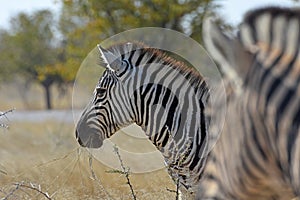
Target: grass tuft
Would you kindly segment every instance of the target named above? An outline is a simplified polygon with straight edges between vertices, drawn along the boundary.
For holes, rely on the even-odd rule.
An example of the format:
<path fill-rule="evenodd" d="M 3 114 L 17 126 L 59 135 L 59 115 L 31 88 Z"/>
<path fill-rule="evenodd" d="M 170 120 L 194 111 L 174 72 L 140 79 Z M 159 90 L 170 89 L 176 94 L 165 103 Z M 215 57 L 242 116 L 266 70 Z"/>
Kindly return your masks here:
<path fill-rule="evenodd" d="M 58 200 L 62 199 L 66 200 L 81 199 L 100 199 L 107 200 L 132 199 L 136 198 L 146 200 L 156 199 L 160 200 L 169 199 L 175 199 L 175 194 L 166 191 L 165 188 L 176 189 L 174 184 L 167 173 L 165 169 L 142 174 L 135 174 L 131 172 L 129 167 L 125 166 L 123 161 L 119 160 L 122 169 L 115 173 L 107 173 L 113 169 L 106 166 L 98 160 L 92 157 L 90 153 L 83 148 L 79 147 L 74 136 L 74 125 L 51 120 L 39 123 L 19 122 L 12 121 L 8 134 L 2 134 L 1 129 L 0 130 L 0 199 L 12 200 L 47 199 L 47 195 L 52 199 Z M 125 146 L 126 141 L 122 138 L 122 142 Z M 126 184 L 124 184 L 124 175 L 126 179 Z"/>

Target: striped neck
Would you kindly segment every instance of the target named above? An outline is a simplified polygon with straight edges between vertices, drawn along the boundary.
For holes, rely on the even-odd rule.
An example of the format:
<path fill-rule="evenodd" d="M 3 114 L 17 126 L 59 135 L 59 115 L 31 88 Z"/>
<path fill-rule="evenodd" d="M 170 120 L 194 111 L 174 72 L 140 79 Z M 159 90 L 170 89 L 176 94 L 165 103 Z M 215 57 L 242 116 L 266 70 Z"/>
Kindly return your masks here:
<path fill-rule="evenodd" d="M 197 184 L 201 176 L 206 158 L 207 139 L 208 129 L 207 131 L 208 123 L 206 109 L 209 103 L 209 92 L 208 87 L 202 76 L 195 70 L 176 60 L 168 56 L 160 50 L 150 48 L 137 44 L 125 44 L 116 45 L 107 50 L 121 58 L 120 60 L 125 63 L 124 67 L 117 68 L 117 74 L 118 78 L 122 84 L 123 89 L 129 96 L 129 101 L 130 113 L 133 117 L 135 122 L 141 127 L 152 142 L 163 155 L 170 173 L 174 180 L 178 180 L 181 185 L 188 189 Z"/>

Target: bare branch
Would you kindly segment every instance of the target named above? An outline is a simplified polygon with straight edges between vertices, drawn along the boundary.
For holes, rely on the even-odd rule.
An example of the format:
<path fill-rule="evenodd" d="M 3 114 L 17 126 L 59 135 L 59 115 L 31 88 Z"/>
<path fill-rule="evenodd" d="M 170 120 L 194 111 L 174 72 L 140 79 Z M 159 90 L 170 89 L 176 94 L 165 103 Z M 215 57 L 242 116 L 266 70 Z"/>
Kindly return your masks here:
<path fill-rule="evenodd" d="M 4 112 L 0 111 L 0 118 L 3 117 L 7 118 L 5 119 L 9 121 L 9 120 L 6 115 L 9 113 L 14 111 L 16 109 L 14 108 L 9 110 L 8 110 Z M 6 124 L 0 123 L 0 128 L 3 128 L 8 129 L 9 128 Z"/>
<path fill-rule="evenodd" d="M 100 180 L 94 171 L 92 161 L 93 163 L 93 158 L 91 153 L 89 153 L 89 167 L 92 175 L 91 179 L 97 182 L 97 183 L 101 188 L 101 189 L 109 198 L 110 199 L 114 199 L 105 189 L 102 184 Z"/>
<path fill-rule="evenodd" d="M 4 112 L 1 112 L 0 110 L 0 117 L 3 116 L 5 116 L 6 118 L 6 114 L 7 114 L 14 111 L 16 109 L 14 108 L 9 110 L 8 110 Z M 7 119 L 8 119 L 9 118 L 7 118 Z"/>
<path fill-rule="evenodd" d="M 13 184 L 16 185 L 16 189 L 18 188 L 22 188 L 20 187 L 32 190 L 37 192 L 41 194 L 46 198 L 49 200 L 52 200 L 48 193 L 47 192 L 43 192 L 41 189 L 41 187 L 42 186 L 31 183 L 28 185 L 27 185 L 23 183 L 17 183 Z"/>
<path fill-rule="evenodd" d="M 176 195 L 175 199 L 178 200 L 180 199 L 181 195 L 179 188 L 180 188 L 180 179 L 179 175 L 181 170 L 182 172 L 182 168 L 181 166 L 186 160 L 192 149 L 192 138 L 188 138 L 188 140 L 185 144 L 185 149 L 182 153 L 180 152 L 177 144 L 170 132 L 169 133 L 170 142 L 174 143 L 175 151 L 180 155 L 176 155 L 174 163 L 166 163 L 168 164 L 167 167 L 169 171 L 172 174 L 171 177 L 175 183 L 176 185 L 176 190 L 174 190 L 167 188 L 165 189 L 169 192 L 176 193 Z"/>
<path fill-rule="evenodd" d="M 130 168 L 128 167 L 126 168 L 124 164 L 122 159 L 121 158 L 120 154 L 116 145 L 114 147 L 114 151 L 118 157 L 118 159 L 119 159 L 122 170 L 123 171 L 117 170 L 112 170 L 108 172 L 111 173 L 117 173 L 125 175 L 127 181 L 127 185 L 128 184 L 131 191 L 132 198 L 135 200 L 136 200 L 136 195 L 133 189 L 133 187 L 130 181 L 130 177 L 129 179 L 130 173 Z"/>
<path fill-rule="evenodd" d="M 0 200 L 7 200 L 12 196 L 16 194 L 14 194 L 18 189 L 19 191 L 19 185 L 15 185 L 17 186 L 12 190 L 3 198 Z"/>

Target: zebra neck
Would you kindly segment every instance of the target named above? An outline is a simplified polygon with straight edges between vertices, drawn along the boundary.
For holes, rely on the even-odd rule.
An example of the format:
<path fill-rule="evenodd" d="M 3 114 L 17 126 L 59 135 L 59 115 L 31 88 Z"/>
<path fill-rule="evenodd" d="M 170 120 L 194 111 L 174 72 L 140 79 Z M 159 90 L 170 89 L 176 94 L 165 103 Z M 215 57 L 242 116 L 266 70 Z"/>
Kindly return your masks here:
<path fill-rule="evenodd" d="M 134 92 L 134 100 L 133 104 L 136 105 L 133 110 L 136 119 L 136 123 L 141 127 L 148 137 L 156 147 L 160 150 L 171 140 L 173 135 L 177 135 L 174 131 L 174 125 L 180 123 L 180 118 L 181 114 L 179 110 L 179 101 L 177 97 L 171 90 L 164 86 L 159 84 L 149 83 L 150 84 L 145 84 Z"/>
<path fill-rule="evenodd" d="M 207 135 L 205 111 L 209 96 L 204 80 L 200 86 L 195 87 L 184 77 L 174 78 L 174 76 L 167 78 L 156 78 L 163 81 L 154 81 L 157 80 L 148 74 L 149 77 L 153 79 L 152 83 L 145 78 L 142 82 L 137 82 L 140 87 L 136 87 L 137 84 L 133 84 L 132 88 L 136 88 L 131 97 L 131 104 L 134 120 L 143 130 L 151 141 L 162 154 L 172 177 L 188 188 L 199 180 L 204 165 L 205 157 L 205 149 L 207 146 Z"/>
<path fill-rule="evenodd" d="M 141 105 L 136 107 L 135 112 L 136 118 L 136 122 L 143 130 L 151 141 L 163 155 L 167 164 L 171 166 L 180 166 L 187 157 L 190 156 L 189 161 L 192 167 L 200 160 L 199 152 L 203 150 L 205 139 L 206 129 L 203 111 L 199 113 L 192 109 L 197 108 L 195 105 L 199 102 L 192 102 L 183 98 L 179 102 L 179 98 L 169 89 L 161 85 L 156 84 L 145 84 L 134 95 L 136 105 Z"/>

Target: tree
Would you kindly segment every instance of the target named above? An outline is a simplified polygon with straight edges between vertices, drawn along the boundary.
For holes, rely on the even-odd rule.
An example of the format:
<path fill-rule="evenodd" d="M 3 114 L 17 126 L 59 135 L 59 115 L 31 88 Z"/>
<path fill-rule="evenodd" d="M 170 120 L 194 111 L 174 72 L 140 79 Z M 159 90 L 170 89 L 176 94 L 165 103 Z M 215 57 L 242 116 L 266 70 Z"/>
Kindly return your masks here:
<path fill-rule="evenodd" d="M 97 0 L 88 0 L 84 1 L 80 0 L 72 0 L 63 2 L 64 23 L 67 20 L 75 24 L 75 20 L 80 24 L 86 26 L 95 26 L 107 37 L 125 30 L 141 27 L 161 27 L 176 30 L 185 33 L 189 35 L 193 35 L 201 29 L 204 16 L 213 14 L 218 7 L 214 0 L 134 0 L 136 1 L 128 0 L 102 0 L 101 2 Z M 198 33 L 201 37 L 201 32 Z"/>
<path fill-rule="evenodd" d="M 1 73 L 8 74 L 13 74 L 17 73 L 24 77 L 29 81 L 35 81 L 44 88 L 46 104 L 47 109 L 52 109 L 51 96 L 51 86 L 56 83 L 61 84 L 71 80 L 71 79 L 64 68 L 60 63 L 65 61 L 63 57 L 63 51 L 60 44 L 56 40 L 54 30 L 54 18 L 52 13 L 47 10 L 39 10 L 30 15 L 25 13 L 20 13 L 11 19 L 10 30 L 4 31 L 0 34 L 1 45 L 0 50 L 1 69 L 6 69 Z"/>
<path fill-rule="evenodd" d="M 219 7 L 215 0 L 133 0 L 83 0 L 62 0 L 63 5 L 60 20 L 60 29 L 68 42 L 66 51 L 68 59 L 73 60 L 72 64 L 80 65 L 81 61 L 85 58 L 86 54 L 98 43 L 104 39 L 121 32 L 129 29 L 143 27 L 160 27 L 172 29 L 186 34 L 198 41 L 202 43 L 202 25 L 204 17 L 210 15 L 215 15 L 215 11 Z"/>
<path fill-rule="evenodd" d="M 31 14 L 20 13 L 11 20 L 11 26 L 9 30 L 0 30 L 0 57 L 1 63 L 0 80 L 6 77 L 10 74 L 18 73 L 29 81 L 35 81 L 41 85 L 44 89 L 47 108 L 51 110 L 51 92 L 50 88 L 54 85 L 62 86 L 74 80 L 77 70 L 89 51 L 94 48 L 96 44 L 109 37 L 120 32 L 134 28 L 143 27 L 161 27 L 176 30 L 185 33 L 201 43 L 202 24 L 203 20 L 206 15 L 214 15 L 218 6 L 215 0 L 133 0 L 62 0 L 62 7 L 58 23 L 54 19 L 53 14 L 47 10 L 43 10 L 37 11 Z M 59 33 L 60 40 L 57 39 L 57 33 Z"/>
<path fill-rule="evenodd" d="M 14 49 L 13 44 L 12 44 L 8 42 L 10 34 L 5 30 L 0 30 L 0 62 L 1 69 L 0 72 L 0 81 L 6 81 L 10 78 L 13 73 L 8 73 L 10 72 L 14 72 L 15 70 L 16 65 L 12 64 L 14 63 L 10 61 L 14 56 L 13 51 Z"/>

